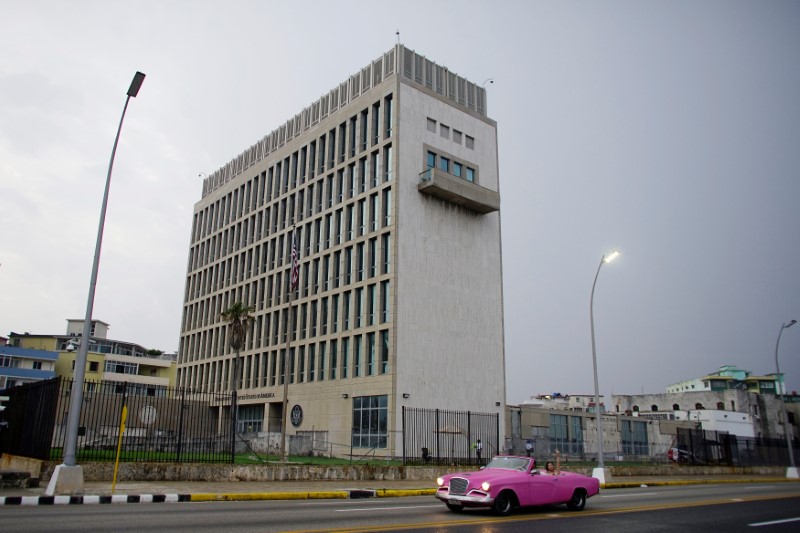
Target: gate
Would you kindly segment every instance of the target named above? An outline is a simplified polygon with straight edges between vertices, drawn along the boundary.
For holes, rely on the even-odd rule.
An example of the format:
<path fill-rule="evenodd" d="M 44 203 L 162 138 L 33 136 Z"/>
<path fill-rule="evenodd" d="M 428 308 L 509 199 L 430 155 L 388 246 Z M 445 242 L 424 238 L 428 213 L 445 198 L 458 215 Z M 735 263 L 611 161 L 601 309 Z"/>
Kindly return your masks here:
<path fill-rule="evenodd" d="M 473 465 L 484 464 L 495 455 L 499 453 L 500 446 L 499 425 L 499 415 L 495 413 L 475 413 L 467 411 L 453 411 L 403 407 L 402 412 L 403 447 L 403 465 L 423 465 L 427 464 L 446 465 Z M 483 453 L 479 454 L 478 439 Z"/>

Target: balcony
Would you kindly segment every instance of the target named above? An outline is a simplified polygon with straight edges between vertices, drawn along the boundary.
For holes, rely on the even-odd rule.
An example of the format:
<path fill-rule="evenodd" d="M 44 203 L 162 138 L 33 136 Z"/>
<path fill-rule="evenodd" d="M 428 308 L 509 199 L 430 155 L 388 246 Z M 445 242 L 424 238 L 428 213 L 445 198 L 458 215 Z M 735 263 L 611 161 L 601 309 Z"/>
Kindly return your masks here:
<path fill-rule="evenodd" d="M 499 193 L 452 175 L 442 170 L 435 168 L 429 168 L 420 174 L 420 182 L 417 189 L 422 193 L 433 196 L 481 214 L 487 214 L 492 212 L 499 211 L 500 203 Z"/>

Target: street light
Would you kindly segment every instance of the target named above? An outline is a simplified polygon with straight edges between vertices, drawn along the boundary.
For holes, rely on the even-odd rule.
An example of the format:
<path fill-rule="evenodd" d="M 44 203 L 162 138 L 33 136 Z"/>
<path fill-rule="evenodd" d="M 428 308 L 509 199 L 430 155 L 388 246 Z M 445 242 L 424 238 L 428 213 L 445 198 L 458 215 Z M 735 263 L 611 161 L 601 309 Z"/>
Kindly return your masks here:
<path fill-rule="evenodd" d="M 602 264 L 611 262 L 619 256 L 620 252 L 615 250 L 607 256 L 603 255 L 599 264 L 592 288 L 590 300 L 590 318 L 592 349 L 592 353 L 594 380 L 595 400 L 596 425 L 598 448 L 598 463 L 599 475 L 602 476 L 601 483 L 604 481 L 605 476 L 603 471 L 604 467 L 603 450 L 603 432 L 601 416 L 600 395 L 599 390 L 597 364 L 593 312 L 593 301 L 596 284 Z"/>
<path fill-rule="evenodd" d="M 83 396 L 84 378 L 90 338 L 93 307 L 105 219 L 107 207 L 113 164 L 124 118 L 131 97 L 136 97 L 145 78 L 145 74 L 137 71 L 129 87 L 110 158 L 102 203 L 93 262 L 83 330 L 75 363 L 75 370 L 71 393 L 64 451 L 64 463 L 56 468 L 46 492 L 49 496 L 57 491 L 75 493 L 83 490 L 83 478 L 82 471 L 76 464 L 76 454 L 78 433 Z"/>
<path fill-rule="evenodd" d="M 790 434 L 790 425 L 787 416 L 785 404 L 785 384 L 783 392 L 781 389 L 781 377 L 778 359 L 778 351 L 780 340 L 783 330 L 792 326 L 798 322 L 794 319 L 787 323 L 783 323 L 779 331 L 775 349 L 775 360 L 778 385 L 778 392 L 780 396 L 781 404 L 782 417 L 784 421 L 784 431 L 787 444 L 790 465 L 787 471 L 787 477 L 798 478 L 798 471 L 795 465 L 792 438 Z"/>

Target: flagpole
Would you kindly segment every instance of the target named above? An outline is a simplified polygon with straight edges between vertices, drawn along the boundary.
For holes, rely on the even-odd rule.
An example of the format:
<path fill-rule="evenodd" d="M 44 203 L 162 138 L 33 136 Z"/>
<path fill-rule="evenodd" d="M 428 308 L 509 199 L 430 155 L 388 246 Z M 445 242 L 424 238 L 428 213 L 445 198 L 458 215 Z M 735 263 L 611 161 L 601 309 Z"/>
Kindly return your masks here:
<path fill-rule="evenodd" d="M 289 366 L 288 361 L 290 354 L 290 345 L 293 323 L 293 296 L 298 283 L 299 274 L 298 265 L 298 254 L 296 245 L 295 226 L 292 226 L 292 239 L 291 262 L 289 289 L 289 303 L 287 320 L 288 324 L 286 340 L 286 347 L 282 365 L 283 381 L 283 413 L 281 433 L 280 454 L 282 461 L 287 461 L 286 436 L 288 425 L 289 414 L 288 409 L 288 402 Z"/>

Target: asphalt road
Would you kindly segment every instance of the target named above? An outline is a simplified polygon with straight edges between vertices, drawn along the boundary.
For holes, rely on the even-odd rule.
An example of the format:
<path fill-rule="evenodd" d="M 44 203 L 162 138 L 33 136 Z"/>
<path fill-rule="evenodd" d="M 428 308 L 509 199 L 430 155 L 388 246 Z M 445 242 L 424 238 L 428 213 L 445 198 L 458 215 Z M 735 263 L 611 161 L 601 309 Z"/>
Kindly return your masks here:
<path fill-rule="evenodd" d="M 490 512 L 481 510 L 453 513 L 431 496 L 356 500 L 324 500 L 132 504 L 0 507 L 0 529 L 4 532 L 130 532 L 155 531 L 186 532 L 206 531 L 240 533 L 309 532 L 335 531 L 364 532 L 409 531 L 430 532 L 527 532 L 538 529 L 554 532 L 583 531 L 641 532 L 646 531 L 770 531 L 800 531 L 800 483 L 760 483 L 665 487 L 647 487 L 607 490 L 590 500 L 583 512 L 569 512 L 562 506 L 522 510 L 509 517 L 496 517 Z"/>

